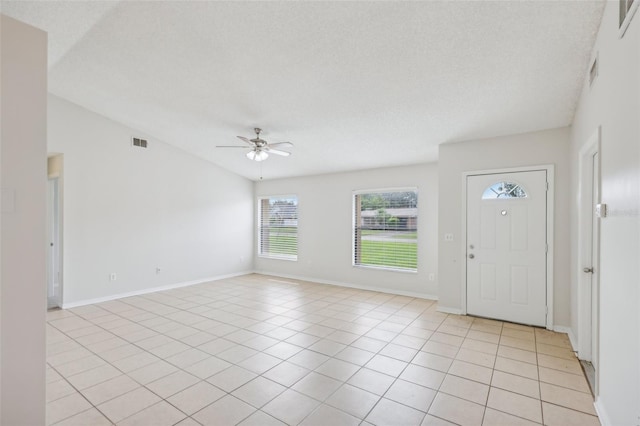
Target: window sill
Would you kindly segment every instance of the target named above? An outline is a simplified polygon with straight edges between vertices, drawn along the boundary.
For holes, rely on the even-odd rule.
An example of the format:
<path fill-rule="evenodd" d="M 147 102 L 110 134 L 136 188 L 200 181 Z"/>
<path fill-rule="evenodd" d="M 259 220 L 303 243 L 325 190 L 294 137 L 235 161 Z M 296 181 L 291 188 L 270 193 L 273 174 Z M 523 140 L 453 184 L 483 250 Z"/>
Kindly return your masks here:
<path fill-rule="evenodd" d="M 259 258 L 270 259 L 279 260 L 292 261 L 294 262 L 298 260 L 296 256 L 292 256 L 280 255 L 282 256 L 274 255 L 269 255 L 259 254 L 258 256 Z"/>
<path fill-rule="evenodd" d="M 411 269 L 397 268 L 380 266 L 370 265 L 352 265 L 354 268 L 371 269 L 384 271 L 397 272 L 403 273 L 416 274 L 418 273 L 417 269 Z"/>

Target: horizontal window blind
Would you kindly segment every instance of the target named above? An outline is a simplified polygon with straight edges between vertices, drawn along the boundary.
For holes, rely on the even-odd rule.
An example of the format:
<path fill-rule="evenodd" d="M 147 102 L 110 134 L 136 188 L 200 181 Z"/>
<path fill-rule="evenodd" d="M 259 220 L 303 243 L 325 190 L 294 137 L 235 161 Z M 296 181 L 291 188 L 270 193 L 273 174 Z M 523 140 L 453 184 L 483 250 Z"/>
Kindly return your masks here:
<path fill-rule="evenodd" d="M 354 198 L 354 265 L 378 267 L 393 269 L 417 270 L 417 190 L 403 190 L 401 191 L 369 192 L 356 194 Z"/>
<path fill-rule="evenodd" d="M 297 260 L 297 253 L 298 239 L 297 235 L 298 219 L 298 204 L 297 197 L 293 196 L 286 197 L 267 197 L 259 199 L 259 255 L 267 257 L 279 258 L 293 260 Z"/>

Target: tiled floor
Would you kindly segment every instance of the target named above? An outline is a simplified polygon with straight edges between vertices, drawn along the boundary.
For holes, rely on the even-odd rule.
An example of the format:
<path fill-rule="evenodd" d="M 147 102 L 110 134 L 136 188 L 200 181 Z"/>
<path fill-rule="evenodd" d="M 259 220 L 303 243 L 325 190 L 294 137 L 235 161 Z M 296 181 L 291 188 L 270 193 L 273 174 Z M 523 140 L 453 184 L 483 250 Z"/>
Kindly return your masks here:
<path fill-rule="evenodd" d="M 185 288 L 48 313 L 47 423 L 70 425 L 201 425 L 294 425 L 448 425 L 598 425 L 589 388 L 565 335 L 508 323 L 439 313 L 433 301 L 338 287 L 251 275 Z"/>

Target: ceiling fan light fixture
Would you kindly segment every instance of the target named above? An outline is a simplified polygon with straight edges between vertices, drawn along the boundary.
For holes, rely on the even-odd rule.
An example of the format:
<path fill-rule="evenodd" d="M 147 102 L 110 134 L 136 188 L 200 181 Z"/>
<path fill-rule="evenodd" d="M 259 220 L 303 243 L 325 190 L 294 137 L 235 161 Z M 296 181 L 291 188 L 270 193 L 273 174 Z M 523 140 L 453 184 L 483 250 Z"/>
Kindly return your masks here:
<path fill-rule="evenodd" d="M 257 150 L 255 150 L 249 151 L 246 155 L 248 159 L 259 162 L 262 161 L 266 160 L 268 158 L 268 154 L 264 151 L 255 149 Z"/>

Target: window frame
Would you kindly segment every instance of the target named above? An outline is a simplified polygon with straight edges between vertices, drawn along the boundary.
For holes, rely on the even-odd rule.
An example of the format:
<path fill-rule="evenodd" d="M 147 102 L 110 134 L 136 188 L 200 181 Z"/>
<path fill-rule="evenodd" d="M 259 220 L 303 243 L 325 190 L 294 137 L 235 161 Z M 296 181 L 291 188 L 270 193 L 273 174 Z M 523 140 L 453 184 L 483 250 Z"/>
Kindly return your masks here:
<path fill-rule="evenodd" d="M 640 5 L 640 0 L 619 0 L 619 38 L 623 37 L 633 18 Z"/>
<path fill-rule="evenodd" d="M 299 214 L 299 197 L 295 194 L 287 194 L 285 195 L 262 195 L 257 197 L 257 234 L 257 256 L 261 258 L 291 261 L 296 262 L 298 259 L 298 246 Z M 296 224 L 295 228 L 296 230 L 295 234 L 296 238 L 296 249 L 294 255 L 267 253 L 262 252 L 263 233 L 262 218 L 263 213 L 262 206 L 264 200 L 276 200 L 285 200 L 288 199 L 295 199 L 296 203 Z"/>
<path fill-rule="evenodd" d="M 353 190 L 351 195 L 352 205 L 351 220 L 352 224 L 351 235 L 351 259 L 352 267 L 357 268 L 371 269 L 405 273 L 414 274 L 418 274 L 419 247 L 418 240 L 418 228 L 419 208 L 416 203 L 416 268 L 405 268 L 394 266 L 375 265 L 356 263 L 357 225 L 357 219 L 356 214 L 358 209 L 357 204 L 357 195 L 396 192 L 415 192 L 419 203 L 419 186 L 407 186 L 405 187 L 392 187 L 368 189 Z"/>

